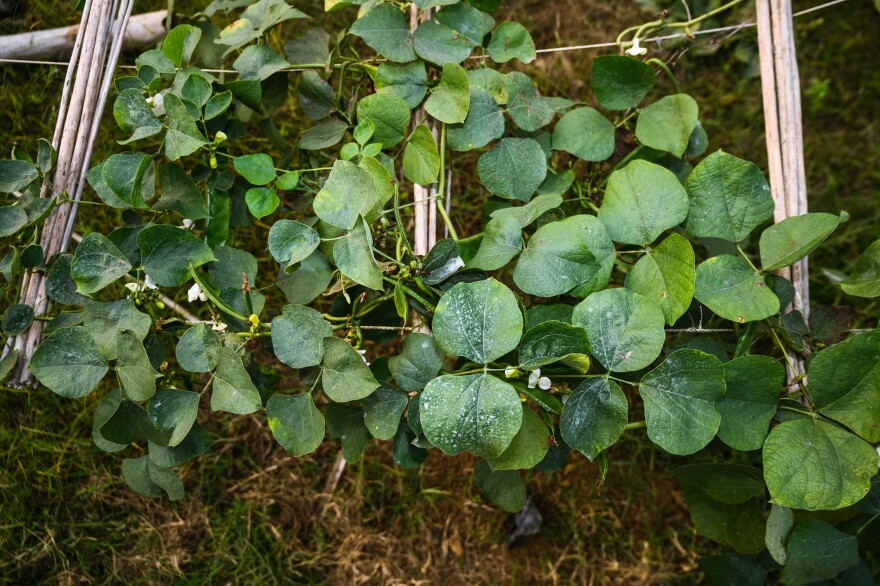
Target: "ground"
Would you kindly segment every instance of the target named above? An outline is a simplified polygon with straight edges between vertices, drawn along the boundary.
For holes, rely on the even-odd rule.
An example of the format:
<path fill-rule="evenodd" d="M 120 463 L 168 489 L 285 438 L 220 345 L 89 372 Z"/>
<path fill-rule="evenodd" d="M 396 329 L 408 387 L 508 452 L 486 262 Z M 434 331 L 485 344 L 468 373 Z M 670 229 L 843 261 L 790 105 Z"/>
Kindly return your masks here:
<path fill-rule="evenodd" d="M 388 446 L 373 443 L 359 463 L 347 467 L 332 493 L 325 490 L 339 449 L 329 440 L 315 454 L 297 460 L 287 455 L 271 436 L 262 415 L 210 420 L 210 431 L 218 439 L 212 452 L 182 470 L 188 494 L 177 503 L 139 498 L 120 479 L 120 457 L 102 453 L 91 444 L 91 419 L 97 397 L 71 401 L 44 391 L 0 391 L 0 581 L 19 584 L 147 583 L 612 584 L 697 582 L 697 557 L 718 550 L 716 545 L 695 535 L 676 481 L 668 473 L 684 461 L 656 450 L 634 430 L 609 451 L 610 469 L 604 487 L 597 491 L 597 467 L 582 457 L 572 457 L 564 469 L 551 475 L 529 474 L 526 481 L 545 520 L 543 531 L 509 551 L 505 545 L 507 515 L 481 498 L 470 477 L 474 460 L 433 455 L 419 471 L 402 471 L 394 466 Z M 804 128 L 811 210 L 849 210 L 854 219 L 812 261 L 813 293 L 820 303 L 840 303 L 827 270 L 847 272 L 856 253 L 878 237 L 880 145 L 880 78 L 872 65 L 880 48 L 880 15 L 869 3 L 852 1 L 798 19 L 796 28 L 804 99 Z M 674 71 L 684 90 L 697 98 L 712 150 L 720 148 L 765 165 L 759 80 L 750 73 L 755 51 L 753 28 L 717 46 L 707 41 L 677 59 Z M 525 24 L 541 47 L 594 43 L 613 39 L 621 29 L 653 17 L 629 0 L 511 0 L 499 12 Z M 15 143 L 26 149 L 37 136 L 51 136 L 61 67 L 0 66 L 0 149 L 5 155 Z M 579 99 L 586 95 L 589 61 L 598 51 L 580 51 L 542 56 L 535 65 L 544 93 Z M 33 0 L 28 11 L 0 22 L 0 34 L 46 28 L 78 21 L 71 2 Z M 463 222 L 478 206 L 466 199 L 475 183 L 463 175 L 455 180 L 464 202 L 458 219 Z M 113 148 L 113 120 L 104 123 L 95 161 Z M 856 310 L 856 325 L 870 326 L 871 305 L 863 304 Z M 178 0 L 174 11 L 192 14 L 200 6 Z M 90 213 L 89 228 L 99 229 L 111 219 Z M 155 9 L 165 2 L 137 2 L 135 13 Z M 748 8 L 724 21 L 729 24 L 749 19 Z M 728 454 L 722 446 L 712 445 L 706 458 Z M 292 138 L 298 131 L 293 120 L 281 130 Z M 320 2 L 300 0 L 293 3 L 304 10 Z M 799 0 L 796 10 L 813 4 Z"/>

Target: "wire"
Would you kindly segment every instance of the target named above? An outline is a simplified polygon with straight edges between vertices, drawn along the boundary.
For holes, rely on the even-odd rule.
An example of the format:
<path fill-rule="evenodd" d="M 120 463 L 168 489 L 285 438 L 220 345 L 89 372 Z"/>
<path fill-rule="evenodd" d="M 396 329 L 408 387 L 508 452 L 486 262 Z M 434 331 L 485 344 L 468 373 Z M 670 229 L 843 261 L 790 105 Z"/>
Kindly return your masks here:
<path fill-rule="evenodd" d="M 735 32 L 756 26 L 756 22 L 751 21 L 735 25 L 706 29 L 683 33 L 677 33 L 641 39 L 642 43 L 656 42 L 700 35 L 705 35 L 732 31 Z M 616 47 L 617 42 L 604 42 L 600 43 L 557 47 L 536 50 L 536 54 L 544 54 L 582 50 Z M 47 65 L 66 66 L 69 62 L 59 61 L 49 61 L 18 59 L 0 58 L 0 63 L 28 65 Z M 793 18 L 816 12 L 841 3 L 847 2 L 849 0 L 832 0 L 825 3 L 793 13 Z M 208 73 L 238 74 L 237 70 L 217 69 L 203 69 Z M 127 69 L 136 69 L 135 65 L 117 65 L 118 68 Z M 292 68 L 281 71 L 292 72 L 299 72 L 306 69 Z"/>

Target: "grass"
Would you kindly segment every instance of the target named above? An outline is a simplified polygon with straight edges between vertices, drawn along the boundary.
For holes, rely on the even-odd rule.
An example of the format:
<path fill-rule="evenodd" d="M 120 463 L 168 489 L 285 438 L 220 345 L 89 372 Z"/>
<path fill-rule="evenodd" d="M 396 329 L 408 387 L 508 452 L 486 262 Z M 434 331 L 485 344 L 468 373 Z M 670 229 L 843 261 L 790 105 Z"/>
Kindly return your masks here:
<path fill-rule="evenodd" d="M 597 468 L 582 457 L 572 457 L 564 469 L 552 475 L 529 474 L 527 481 L 546 520 L 543 531 L 509 552 L 504 545 L 507 515 L 485 502 L 471 481 L 472 459 L 434 454 L 419 471 L 402 471 L 393 465 L 388 445 L 372 443 L 361 462 L 348 467 L 332 494 L 324 489 L 338 450 L 330 441 L 309 457 L 292 459 L 275 443 L 261 415 L 234 418 L 202 417 L 217 442 L 210 453 L 182 468 L 187 495 L 176 503 L 146 499 L 131 492 L 120 478 L 120 456 L 100 452 L 91 443 L 90 426 L 97 395 L 73 402 L 43 390 L 28 392 L 4 389 L 0 401 L 0 582 L 15 584 L 316 583 L 439 584 L 612 584 L 696 582 L 696 558 L 719 548 L 694 534 L 678 485 L 668 472 L 685 461 L 654 449 L 636 429 L 610 450 L 611 469 L 601 492 L 596 491 Z M 854 219 L 813 257 L 813 295 L 820 304 L 852 304 L 858 327 L 876 326 L 876 307 L 840 296 L 821 269 L 847 270 L 855 255 L 878 237 L 880 145 L 878 134 L 880 77 L 869 74 L 880 50 L 880 15 L 867 3 L 851 2 L 799 20 L 796 28 L 804 93 L 805 144 L 811 209 L 825 211 L 849 210 Z M 705 42 L 676 60 L 675 72 L 684 90 L 697 97 L 712 149 L 722 148 L 763 165 L 765 157 L 759 80 L 745 75 L 755 50 L 753 33 L 747 32 L 715 49 Z M 515 0 L 501 11 L 530 29 L 541 47 L 604 41 L 648 17 L 630 1 Z M 0 149 L 28 148 L 36 136 L 51 136 L 61 67 L 0 67 Z M 578 99 L 588 96 L 589 61 L 596 51 L 543 56 L 534 66 L 543 92 Z M 77 20 L 70 3 L 35 0 L 27 14 L 0 23 L 1 33 L 58 26 Z M 455 159 L 454 190 L 461 202 L 455 218 L 466 229 L 479 215 L 483 197 L 465 159 Z M 108 115 L 99 135 L 96 162 L 114 149 L 115 123 Z M 82 230 L 107 228 L 116 218 L 101 211 L 84 216 Z M 292 114 L 280 130 L 293 141 L 299 130 Z M 139 2 L 136 13 L 162 7 L 160 2 Z M 177 1 L 177 11 L 194 12 L 199 6 Z M 706 458 L 728 453 L 714 444 Z"/>

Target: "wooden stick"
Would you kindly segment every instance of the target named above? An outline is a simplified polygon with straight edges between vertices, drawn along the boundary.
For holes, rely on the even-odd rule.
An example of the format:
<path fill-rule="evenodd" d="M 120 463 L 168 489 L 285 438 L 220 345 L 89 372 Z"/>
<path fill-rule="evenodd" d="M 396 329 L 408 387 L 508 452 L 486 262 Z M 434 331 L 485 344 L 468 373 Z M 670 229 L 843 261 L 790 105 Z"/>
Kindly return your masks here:
<path fill-rule="evenodd" d="M 413 184 L 414 206 L 414 214 L 415 218 L 413 252 L 417 255 L 426 255 L 429 250 L 429 222 L 431 202 L 430 189 L 417 184 Z M 430 11 L 421 12 L 414 3 L 410 8 L 410 27 L 413 32 L 424 18 L 430 16 Z M 424 109 L 420 107 L 414 118 L 414 124 L 426 116 Z"/>

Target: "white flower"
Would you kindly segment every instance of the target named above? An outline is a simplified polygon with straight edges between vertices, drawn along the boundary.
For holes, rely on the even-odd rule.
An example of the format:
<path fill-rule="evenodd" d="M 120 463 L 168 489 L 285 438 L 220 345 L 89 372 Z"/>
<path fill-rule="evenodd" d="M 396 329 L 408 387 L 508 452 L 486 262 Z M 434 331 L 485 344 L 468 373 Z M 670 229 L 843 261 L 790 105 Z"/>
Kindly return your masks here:
<path fill-rule="evenodd" d="M 539 380 L 541 377 L 541 371 L 539 367 L 530 373 L 528 380 L 528 388 L 535 388 L 538 384 Z"/>
<path fill-rule="evenodd" d="M 129 283 L 125 284 L 125 288 L 132 292 L 136 292 L 138 291 L 138 287 L 137 283 L 131 282 L 133 283 Z"/>
<path fill-rule="evenodd" d="M 150 96 L 146 98 L 146 104 L 151 107 L 154 105 L 154 98 L 151 96 Z"/>
<path fill-rule="evenodd" d="M 221 332 L 225 330 L 228 326 L 224 323 L 219 323 L 214 320 L 209 320 L 204 322 L 207 325 L 211 326 L 212 330 L 217 332 Z"/>
<path fill-rule="evenodd" d="M 513 367 L 507 367 L 504 371 L 505 377 L 507 378 L 511 378 L 517 375 L 517 369 Z"/>
<path fill-rule="evenodd" d="M 153 97 L 152 101 L 153 105 L 157 108 L 162 108 L 164 104 L 164 98 L 162 94 L 158 93 Z"/>
<path fill-rule="evenodd" d="M 219 144 L 223 142 L 228 138 L 226 134 L 222 131 L 218 131 L 215 135 L 215 140 L 213 141 L 217 144 Z"/>
<path fill-rule="evenodd" d="M 360 356 L 366 365 L 369 366 L 370 362 L 367 361 L 366 354 L 366 349 L 357 349 L 356 351 Z"/>
<path fill-rule="evenodd" d="M 183 228 L 188 229 L 190 229 L 194 223 L 193 220 L 189 219 L 183 219 L 182 224 Z"/>
<path fill-rule="evenodd" d="M 647 49 L 640 46 L 640 42 L 638 37 L 634 37 L 633 42 L 631 47 L 624 52 L 629 55 L 634 56 L 638 56 L 643 55 L 647 53 Z"/>
<path fill-rule="evenodd" d="M 188 291 L 188 298 L 189 302 L 193 302 L 197 300 L 203 301 L 203 302 L 207 300 L 207 297 L 198 284 L 199 283 L 195 283 Z"/>
<path fill-rule="evenodd" d="M 876 450 L 877 450 L 879 456 L 880 454 L 880 446 L 877 446 Z M 880 463 L 878 463 L 878 466 L 880 466 Z"/>
<path fill-rule="evenodd" d="M 158 289 L 158 286 L 149 275 L 146 275 L 144 283 L 144 287 L 148 289 L 154 290 Z"/>
<path fill-rule="evenodd" d="M 538 381 L 538 387 L 543 390 L 548 390 L 551 388 L 552 384 L 551 380 L 547 377 L 540 377 Z"/>

